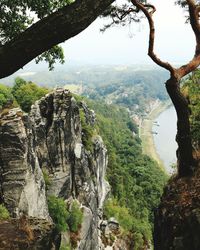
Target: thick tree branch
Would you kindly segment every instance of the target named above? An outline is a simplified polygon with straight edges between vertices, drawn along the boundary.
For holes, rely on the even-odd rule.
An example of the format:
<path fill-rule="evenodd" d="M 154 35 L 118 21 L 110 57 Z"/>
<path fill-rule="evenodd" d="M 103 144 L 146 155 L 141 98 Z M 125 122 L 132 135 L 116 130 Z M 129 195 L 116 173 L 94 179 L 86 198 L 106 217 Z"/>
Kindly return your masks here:
<path fill-rule="evenodd" d="M 189 8 L 190 23 L 196 38 L 196 45 L 195 54 L 192 60 L 187 64 L 182 66 L 177 70 L 178 74 L 180 77 L 181 78 L 196 69 L 200 64 L 200 25 L 199 18 L 200 6 L 196 4 L 196 1 L 192 0 L 187 0 L 187 1 Z"/>
<path fill-rule="evenodd" d="M 69 5 L 64 7 L 56 12 L 43 19 L 39 21 L 17 37 L 13 40 L 0 47 L 0 78 L 5 77 L 13 73 L 19 69 L 45 51 L 62 42 L 78 34 L 90 25 L 109 5 L 116 0 L 76 0 L 75 2 Z"/>

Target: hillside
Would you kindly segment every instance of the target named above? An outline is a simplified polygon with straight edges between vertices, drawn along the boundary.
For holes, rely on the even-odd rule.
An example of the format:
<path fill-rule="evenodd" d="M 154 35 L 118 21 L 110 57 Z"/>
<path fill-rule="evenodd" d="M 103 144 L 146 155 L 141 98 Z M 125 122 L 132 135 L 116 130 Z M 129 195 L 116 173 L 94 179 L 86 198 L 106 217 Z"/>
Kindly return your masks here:
<path fill-rule="evenodd" d="M 97 100 L 102 99 L 109 103 L 115 103 L 127 107 L 135 112 L 144 114 L 144 113 L 149 111 L 151 101 L 158 99 L 162 101 L 167 99 L 164 83 L 168 76 L 168 72 L 149 66 L 142 65 L 126 66 L 106 66 L 102 65 L 92 66 L 87 65 L 83 66 L 77 66 L 59 67 L 51 72 L 43 70 L 31 64 L 26 70 L 22 70 L 10 77 L 2 79 L 1 82 L 11 86 L 14 82 L 14 78 L 19 76 L 28 81 L 32 81 L 42 86 L 48 87 L 65 86 L 70 88 L 73 85 L 72 91 L 79 91 L 76 93 L 84 95 L 89 98 Z"/>
<path fill-rule="evenodd" d="M 131 234 L 132 241 L 135 242 L 135 249 L 139 249 L 143 245 L 148 245 L 148 242 L 152 240 L 153 214 L 154 209 L 157 207 L 165 182 L 166 184 L 167 177 L 157 164 L 157 163 L 147 156 L 142 154 L 141 142 L 138 136 L 138 131 L 137 127 L 133 122 L 125 108 L 119 106 L 106 104 L 101 102 L 84 99 L 84 100 L 95 112 L 97 116 L 97 128 L 103 139 L 108 151 L 108 160 L 107 177 L 111 187 L 111 196 L 105 206 L 105 216 L 110 217 L 114 217 L 118 219 L 121 226 L 124 227 L 125 233 L 123 234 Z M 122 215 L 126 213 L 125 217 Z"/>

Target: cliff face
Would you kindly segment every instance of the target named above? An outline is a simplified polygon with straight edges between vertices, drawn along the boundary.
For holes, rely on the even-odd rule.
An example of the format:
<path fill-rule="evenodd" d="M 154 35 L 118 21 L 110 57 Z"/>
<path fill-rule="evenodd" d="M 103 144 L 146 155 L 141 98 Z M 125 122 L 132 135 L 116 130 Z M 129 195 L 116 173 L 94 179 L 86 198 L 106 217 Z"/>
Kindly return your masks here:
<path fill-rule="evenodd" d="M 27 116 L 22 113 L 20 109 L 13 109 L 3 114 L 1 118 L 0 135 L 0 199 L 6 206 L 13 217 L 19 217 L 20 213 L 24 213 L 30 216 L 41 218 L 49 218 L 48 212 L 45 191 L 45 185 L 42 173 L 33 144 L 34 142 L 30 122 Z"/>
<path fill-rule="evenodd" d="M 155 214 L 155 221 L 154 236 L 155 250 L 171 250 L 169 249 L 178 250 L 199 250 L 200 248 L 200 184 L 200 168 L 198 168 L 194 176 L 186 178 L 178 179 L 172 179 L 166 187 L 162 198 L 161 203 Z"/>
<path fill-rule="evenodd" d="M 86 124 L 94 127 L 95 117 L 94 112 L 89 110 L 84 104 L 78 104 L 67 90 L 58 89 L 54 92 L 49 94 L 33 105 L 29 116 L 25 115 L 18 109 L 8 110 L 1 115 L 0 138 L 0 200 L 6 205 L 12 216 L 18 217 L 22 214 L 43 219 L 50 220 L 48 212 L 46 197 L 45 185 L 42 171 L 47 172 L 51 180 L 51 185 L 48 192 L 51 195 L 62 197 L 66 200 L 77 199 L 82 206 L 84 211 L 84 218 L 81 230 L 81 239 L 78 243 L 78 249 L 99 249 L 101 244 L 99 236 L 98 225 L 102 215 L 101 211 L 104 201 L 109 189 L 109 184 L 104 180 L 107 162 L 107 158 L 106 149 L 102 141 L 101 137 L 96 135 L 91 138 L 92 146 L 88 151 L 83 143 L 83 133 L 80 116 L 80 109 L 83 113 Z"/>

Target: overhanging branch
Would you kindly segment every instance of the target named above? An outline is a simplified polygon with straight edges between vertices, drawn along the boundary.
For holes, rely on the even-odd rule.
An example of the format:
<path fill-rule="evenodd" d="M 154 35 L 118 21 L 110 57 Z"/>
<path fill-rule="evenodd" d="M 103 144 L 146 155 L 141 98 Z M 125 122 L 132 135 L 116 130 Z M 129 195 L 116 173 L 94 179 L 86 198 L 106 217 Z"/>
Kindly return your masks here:
<path fill-rule="evenodd" d="M 195 35 L 196 41 L 196 45 L 195 54 L 191 61 L 187 63 L 188 64 L 182 66 L 177 70 L 178 74 L 181 78 L 196 69 L 200 64 L 200 24 L 199 19 L 200 5 L 195 2 L 197 1 L 193 0 L 186 0 L 188 4 L 189 8 L 190 23 L 192 28 Z"/>
<path fill-rule="evenodd" d="M 64 7 L 45 18 L 39 21 L 28 29 L 13 40 L 2 46 L 0 46 L 0 78 L 8 76 L 16 71 L 45 51 L 62 42 L 78 34 L 90 25 L 109 5 L 116 0 L 76 0 L 75 2 L 69 5 Z"/>

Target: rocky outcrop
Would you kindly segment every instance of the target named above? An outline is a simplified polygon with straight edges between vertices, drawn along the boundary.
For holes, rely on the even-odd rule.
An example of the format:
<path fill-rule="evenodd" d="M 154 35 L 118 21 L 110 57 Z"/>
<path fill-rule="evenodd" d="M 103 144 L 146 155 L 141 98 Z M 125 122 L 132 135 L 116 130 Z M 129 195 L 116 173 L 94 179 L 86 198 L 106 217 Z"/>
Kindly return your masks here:
<path fill-rule="evenodd" d="M 183 178 L 180 179 L 172 178 L 169 183 L 166 187 L 162 198 L 161 203 L 155 214 L 155 223 L 154 236 L 155 250 L 171 250 L 169 249 L 178 250 L 200 250 L 200 183 L 200 169 L 198 169 L 193 177 Z"/>
<path fill-rule="evenodd" d="M 0 223 L 0 249 L 5 250 L 3 249 L 28 250 L 40 250 L 59 249 L 59 242 L 60 240 L 55 231 L 53 224 L 43 219 L 30 219 L 22 218 L 20 219 L 13 219 L 8 221 L 4 221 Z"/>
<path fill-rule="evenodd" d="M 0 119 L 1 124 L 0 129 L 0 201 L 4 203 L 13 217 L 18 217 L 22 212 L 30 216 L 41 218 L 49 218 L 45 191 L 45 185 L 42 173 L 34 147 L 34 139 L 32 135 L 31 126 L 29 119 L 20 109 L 16 108 L 11 110 L 7 110 L 2 113 Z"/>
<path fill-rule="evenodd" d="M 109 190 L 109 184 L 104 180 L 107 162 L 107 151 L 100 136 L 96 135 L 94 128 L 95 118 L 94 112 L 88 109 L 84 103 L 78 103 L 67 90 L 59 89 L 47 95 L 33 105 L 29 115 L 24 114 L 18 109 L 8 110 L 1 115 L 0 120 L 1 124 L 0 131 L 0 198 L 14 217 L 18 217 L 22 214 L 39 218 L 49 219 L 46 198 L 45 184 L 42 171 L 46 172 L 51 180 L 51 184 L 48 189 L 48 194 L 61 197 L 66 200 L 77 199 L 83 208 L 84 212 L 84 218 L 81 230 L 81 240 L 77 243 L 78 249 L 99 249 L 101 244 L 98 227 L 102 214 L 102 207 L 106 196 Z M 81 121 L 80 112 L 84 117 L 84 123 L 93 130 L 91 138 L 84 137 L 83 141 L 84 132 Z M 90 144 L 93 145 L 88 149 L 84 144 L 86 139 L 91 140 Z"/>

